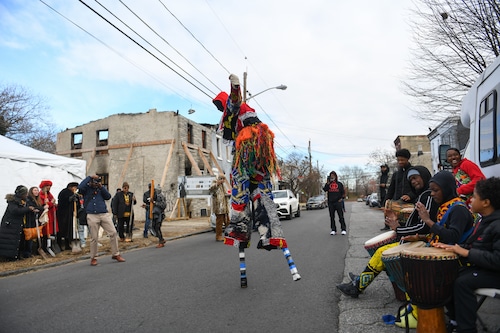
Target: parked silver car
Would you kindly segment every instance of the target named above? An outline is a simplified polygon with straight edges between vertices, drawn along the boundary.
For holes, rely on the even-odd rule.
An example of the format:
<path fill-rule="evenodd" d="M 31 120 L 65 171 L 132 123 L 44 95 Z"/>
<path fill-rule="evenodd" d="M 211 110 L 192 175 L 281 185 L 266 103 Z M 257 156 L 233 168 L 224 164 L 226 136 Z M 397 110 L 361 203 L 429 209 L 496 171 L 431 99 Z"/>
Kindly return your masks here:
<path fill-rule="evenodd" d="M 322 209 L 327 207 L 327 204 L 326 199 L 324 195 L 319 195 L 321 196 L 316 196 L 309 198 L 306 204 L 306 208 L 307 210 L 316 209 Z"/>
<path fill-rule="evenodd" d="M 381 207 L 380 204 L 378 197 L 378 193 L 372 193 L 367 200 L 370 207 Z"/>

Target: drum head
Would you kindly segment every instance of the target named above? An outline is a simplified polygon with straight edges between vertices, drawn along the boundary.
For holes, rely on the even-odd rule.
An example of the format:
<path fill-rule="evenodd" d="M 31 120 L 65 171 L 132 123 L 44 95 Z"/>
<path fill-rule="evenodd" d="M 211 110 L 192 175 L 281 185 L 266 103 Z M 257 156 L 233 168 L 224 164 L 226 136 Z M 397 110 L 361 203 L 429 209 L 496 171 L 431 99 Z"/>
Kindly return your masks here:
<path fill-rule="evenodd" d="M 396 234 L 396 232 L 392 230 L 391 230 L 378 235 L 370 239 L 365 242 L 365 246 L 370 245 L 376 244 L 387 239 L 395 238 Z"/>
<path fill-rule="evenodd" d="M 451 260 L 458 259 L 458 255 L 450 251 L 438 248 L 432 247 L 418 247 L 416 248 L 412 248 L 404 249 L 401 253 L 401 257 L 410 258 L 420 260 Z"/>
<path fill-rule="evenodd" d="M 418 241 L 414 242 L 410 242 L 404 243 L 386 250 L 382 253 L 382 257 L 394 257 L 399 256 L 402 251 L 408 249 L 416 248 L 419 247 L 423 247 L 425 246 L 425 242 L 421 241 Z"/>

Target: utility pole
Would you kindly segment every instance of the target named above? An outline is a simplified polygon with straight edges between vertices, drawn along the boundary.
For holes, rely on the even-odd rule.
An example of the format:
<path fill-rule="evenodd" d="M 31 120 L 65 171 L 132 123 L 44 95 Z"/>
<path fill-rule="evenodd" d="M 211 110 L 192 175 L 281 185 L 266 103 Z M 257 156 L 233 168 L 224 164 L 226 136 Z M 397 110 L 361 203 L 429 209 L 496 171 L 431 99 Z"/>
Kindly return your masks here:
<path fill-rule="evenodd" d="M 243 103 L 246 103 L 247 89 L 247 72 L 244 72 L 243 75 Z"/>
<path fill-rule="evenodd" d="M 309 155 L 309 174 L 313 173 L 312 172 L 312 163 L 311 146 L 311 140 L 309 139 L 308 151 Z"/>

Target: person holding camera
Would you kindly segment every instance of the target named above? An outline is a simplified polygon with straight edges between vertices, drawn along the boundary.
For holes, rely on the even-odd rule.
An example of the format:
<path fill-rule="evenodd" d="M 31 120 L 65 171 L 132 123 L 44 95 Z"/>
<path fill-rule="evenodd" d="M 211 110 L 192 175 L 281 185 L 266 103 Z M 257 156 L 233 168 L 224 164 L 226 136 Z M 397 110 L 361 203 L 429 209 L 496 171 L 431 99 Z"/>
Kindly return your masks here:
<path fill-rule="evenodd" d="M 112 254 L 112 259 L 121 262 L 125 262 L 125 259 L 119 254 L 118 245 L 117 233 L 112 221 L 111 216 L 108 211 L 105 201 L 110 199 L 111 195 L 107 189 L 102 186 L 101 177 L 94 175 L 85 178 L 78 186 L 79 193 L 83 195 L 84 199 L 87 216 L 87 222 L 91 237 L 90 248 L 91 266 L 97 266 L 97 258 L 99 227 L 103 228 L 110 238 L 110 242 Z"/>
<path fill-rule="evenodd" d="M 327 182 L 323 188 L 324 191 L 328 193 L 328 205 L 329 209 L 331 230 L 330 235 L 335 235 L 337 232 L 335 221 L 335 212 L 337 212 L 341 228 L 341 234 L 346 236 L 346 226 L 344 217 L 343 202 L 345 196 L 345 192 L 344 187 L 342 183 L 338 181 L 337 175 L 335 171 L 331 171 L 331 172 L 327 179 Z"/>

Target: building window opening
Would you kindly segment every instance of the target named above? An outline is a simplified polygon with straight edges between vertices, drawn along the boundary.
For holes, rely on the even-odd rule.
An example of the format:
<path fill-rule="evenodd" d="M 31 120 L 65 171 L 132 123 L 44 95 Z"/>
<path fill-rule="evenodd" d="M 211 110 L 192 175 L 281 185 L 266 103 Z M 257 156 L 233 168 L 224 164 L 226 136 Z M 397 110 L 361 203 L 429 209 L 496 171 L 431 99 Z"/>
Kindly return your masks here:
<path fill-rule="evenodd" d="M 187 127 L 187 139 L 188 143 L 193 144 L 193 126 L 192 124 L 188 124 Z"/>
<path fill-rule="evenodd" d="M 73 133 L 72 136 L 71 149 L 82 149 L 83 134 L 81 133 Z"/>
<path fill-rule="evenodd" d="M 107 129 L 105 130 L 98 130 L 97 133 L 97 145 L 98 147 L 103 146 L 107 146 L 108 144 L 108 131 Z"/>
<path fill-rule="evenodd" d="M 207 148 L 207 132 L 203 130 L 202 133 L 202 148 Z"/>
<path fill-rule="evenodd" d="M 221 155 L 221 142 L 220 138 L 217 138 L 216 141 L 216 148 L 217 158 L 221 159 L 222 158 Z"/>
<path fill-rule="evenodd" d="M 97 133 L 97 147 L 104 147 L 108 146 L 108 131 L 107 129 L 105 130 L 98 130 Z M 96 152 L 97 155 L 106 155 L 108 154 L 108 150 L 106 149 L 100 149 L 96 150 Z"/>

